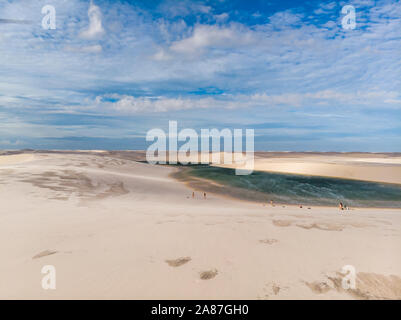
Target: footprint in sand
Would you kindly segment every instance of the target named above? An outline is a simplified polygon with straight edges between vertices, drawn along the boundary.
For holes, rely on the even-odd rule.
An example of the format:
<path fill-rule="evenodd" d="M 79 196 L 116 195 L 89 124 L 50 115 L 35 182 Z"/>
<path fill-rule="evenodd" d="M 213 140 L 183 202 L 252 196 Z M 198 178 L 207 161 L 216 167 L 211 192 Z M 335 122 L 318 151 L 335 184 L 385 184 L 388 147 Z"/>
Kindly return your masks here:
<path fill-rule="evenodd" d="M 267 244 L 271 245 L 278 242 L 278 240 L 276 239 L 263 239 L 258 241 L 261 243 Z"/>
<path fill-rule="evenodd" d="M 174 267 L 178 267 L 183 265 L 191 261 L 191 258 L 189 257 L 182 257 L 177 259 L 171 260 L 165 260 L 165 261 L 169 266 Z"/>
<path fill-rule="evenodd" d="M 283 290 L 288 289 L 288 287 L 284 287 L 274 282 L 269 282 L 264 286 L 263 291 L 264 291 L 263 296 L 258 296 L 259 299 L 266 299 L 277 295 Z"/>
<path fill-rule="evenodd" d="M 44 251 L 43 251 L 32 257 L 32 259 L 36 259 L 51 255 L 55 254 L 59 251 L 50 250 L 46 250 Z"/>
<path fill-rule="evenodd" d="M 287 220 L 272 220 L 272 222 L 275 226 L 284 227 L 291 226 L 292 222 L 293 221 Z"/>
<path fill-rule="evenodd" d="M 205 271 L 201 272 L 200 275 L 200 279 L 203 280 L 209 280 L 213 278 L 218 275 L 218 270 L 214 269 L 213 270 Z"/>
<path fill-rule="evenodd" d="M 281 290 L 280 286 L 279 286 L 275 284 L 273 284 L 272 287 L 273 292 L 276 296 L 280 291 Z"/>
<path fill-rule="evenodd" d="M 323 281 L 320 282 L 318 281 L 314 282 L 305 282 L 306 286 L 308 286 L 314 293 L 318 294 L 322 294 L 327 292 L 332 289 L 331 288 L 329 284 L 327 282 Z"/>

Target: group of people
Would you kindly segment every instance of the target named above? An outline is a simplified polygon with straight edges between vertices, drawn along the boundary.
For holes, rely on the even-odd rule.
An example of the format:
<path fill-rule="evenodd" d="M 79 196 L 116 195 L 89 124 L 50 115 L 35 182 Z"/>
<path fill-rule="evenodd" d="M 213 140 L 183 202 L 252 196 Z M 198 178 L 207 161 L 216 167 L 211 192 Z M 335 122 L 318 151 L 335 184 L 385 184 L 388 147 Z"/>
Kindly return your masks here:
<path fill-rule="evenodd" d="M 339 209 L 342 210 L 347 210 L 349 209 L 346 205 L 341 202 L 339 202 Z M 273 200 L 270 200 L 270 205 L 274 207 L 275 206 Z M 303 206 L 301 205 L 299 205 L 299 208 L 303 208 Z M 310 207 L 307 208 L 310 209 Z"/>
<path fill-rule="evenodd" d="M 349 208 L 346 205 L 341 202 L 339 202 L 339 209 L 342 210 L 346 210 Z M 273 200 L 270 200 L 270 205 L 274 207 L 275 206 Z M 206 199 L 207 197 L 206 192 L 203 192 L 203 198 Z M 192 194 L 192 198 L 195 198 L 195 193 L 193 190 Z M 302 205 L 300 205 L 300 208 L 302 208 Z"/>

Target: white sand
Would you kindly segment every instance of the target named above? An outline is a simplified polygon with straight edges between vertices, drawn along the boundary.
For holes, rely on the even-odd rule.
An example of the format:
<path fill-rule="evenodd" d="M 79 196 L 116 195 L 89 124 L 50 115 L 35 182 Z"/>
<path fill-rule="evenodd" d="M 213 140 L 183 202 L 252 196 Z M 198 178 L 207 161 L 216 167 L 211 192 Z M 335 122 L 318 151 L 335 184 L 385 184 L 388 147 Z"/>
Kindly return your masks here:
<path fill-rule="evenodd" d="M 35 156 L 32 154 L 16 154 L 14 155 L 0 156 L 0 166 L 1 166 L 10 165 L 8 164 L 14 165 L 20 163 L 34 160 Z"/>
<path fill-rule="evenodd" d="M 262 157 L 255 157 L 254 170 L 260 171 L 286 173 L 343 178 L 390 183 L 401 184 L 401 157 L 379 157 L 375 154 L 364 154 L 363 158 L 358 155 L 346 154 L 342 155 L 338 154 L 334 155 L 315 155 L 290 153 L 277 155 L 270 155 L 267 153 Z M 235 168 L 235 164 L 231 165 L 220 165 L 218 166 Z"/>
<path fill-rule="evenodd" d="M 192 190 L 167 176 L 173 169 L 95 155 L 74 155 L 38 154 L 28 162 L 14 161 L 0 157 L 0 298 L 77 299 L 89 298 L 136 299 L 212 299 L 216 298 L 251 299 L 351 299 L 369 296 L 401 299 L 401 210 L 357 209 L 340 213 L 337 208 L 274 207 L 225 199 L 210 195 L 205 201 L 199 191 L 192 200 Z M 339 272 L 344 265 L 354 265 L 358 274 L 357 290 L 343 290 L 338 286 Z M 41 268 L 45 265 L 55 265 L 57 274 L 57 290 L 43 290 Z M 204 277 L 211 276 L 208 280 L 201 280 L 201 272 Z"/>

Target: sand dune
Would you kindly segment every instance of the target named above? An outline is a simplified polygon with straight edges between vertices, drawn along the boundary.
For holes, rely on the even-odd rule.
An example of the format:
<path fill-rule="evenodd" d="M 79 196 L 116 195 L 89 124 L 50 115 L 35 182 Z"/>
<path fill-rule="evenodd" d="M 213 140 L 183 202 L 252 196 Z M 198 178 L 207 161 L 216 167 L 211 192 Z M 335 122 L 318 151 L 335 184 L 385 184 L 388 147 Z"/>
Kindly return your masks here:
<path fill-rule="evenodd" d="M 28 154 L 20 153 L 22 154 L 8 155 L 4 156 L 0 156 L 0 165 L 2 166 L 11 164 L 12 165 L 29 161 L 31 161 L 36 157 L 32 154 Z"/>
<path fill-rule="evenodd" d="M 401 209 L 358 209 L 341 212 L 337 208 L 276 206 L 232 200 L 208 194 L 206 201 L 197 189 L 192 199 L 192 190 L 168 176 L 176 169 L 170 167 L 149 165 L 131 160 L 127 154 L 96 152 L 69 153 L 46 153 L 0 156 L 0 298 L 75 299 L 190 299 L 242 299 L 401 299 Z M 357 289 L 345 290 L 341 287 L 341 270 L 344 265 L 353 265 L 357 272 Z M 40 272 L 45 265 L 52 265 L 57 269 L 57 290 L 43 290 L 41 284 L 44 275 Z"/>
<path fill-rule="evenodd" d="M 373 154 L 329 154 L 287 153 L 256 153 L 254 169 L 256 171 L 276 172 L 341 178 L 390 183 L 401 184 L 401 156 L 397 154 L 393 156 Z M 219 165 L 217 166 L 235 168 L 235 164 L 231 165 Z"/>

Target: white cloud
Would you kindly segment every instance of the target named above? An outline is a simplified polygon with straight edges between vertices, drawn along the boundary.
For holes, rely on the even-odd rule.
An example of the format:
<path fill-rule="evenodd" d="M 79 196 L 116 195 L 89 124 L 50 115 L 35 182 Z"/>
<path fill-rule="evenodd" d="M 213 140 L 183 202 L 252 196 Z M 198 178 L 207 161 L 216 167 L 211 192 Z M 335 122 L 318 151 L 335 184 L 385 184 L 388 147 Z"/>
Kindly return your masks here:
<path fill-rule="evenodd" d="M 357 104 L 372 107 L 399 106 L 401 87 L 401 45 L 398 39 L 401 28 L 401 7 L 398 3 L 384 2 L 364 11 L 365 21 L 358 21 L 358 28 L 345 33 L 337 21 L 322 21 L 322 26 L 306 21 L 307 15 L 286 11 L 275 14 L 260 24 L 249 26 L 240 23 L 226 22 L 215 24 L 214 11 L 206 8 L 189 8 L 189 12 L 209 12 L 210 20 L 189 25 L 182 19 L 155 18 L 128 4 L 102 2 L 103 18 L 98 7 L 91 2 L 89 11 L 95 13 L 96 19 L 87 26 L 87 4 L 80 1 L 54 1 L 57 9 L 57 30 L 50 32 L 41 31 L 41 2 L 29 0 L 23 3 L 19 2 L 0 2 L 0 10 L 11 16 L 19 11 L 21 16 L 38 22 L 37 26 L 0 26 L 0 50 L 8 61 L 2 68 L 0 87 L 2 105 L 25 108 L 57 108 L 64 105 L 86 108 L 93 96 L 108 92 L 111 85 L 117 87 L 116 91 L 127 95 L 114 110 L 162 110 L 209 107 L 234 108 L 250 105 L 238 93 L 256 105 L 332 106 Z M 91 37 L 103 29 L 102 18 L 105 23 L 114 22 L 114 29 L 108 28 L 108 35 L 94 44 L 78 36 L 84 28 Z M 177 97 L 204 89 L 228 94 L 220 97 L 216 94 L 208 100 Z M 141 94 L 155 96 L 159 98 L 140 98 Z M 378 94 L 372 97 L 369 92 Z M 38 14 L 31 17 L 30 12 Z"/>
<path fill-rule="evenodd" d="M 187 16 L 191 14 L 209 14 L 213 9 L 209 6 L 189 0 L 179 0 L 181 1 L 173 0 L 168 0 L 160 3 L 159 9 L 163 14 L 172 17 L 183 17 Z"/>
<path fill-rule="evenodd" d="M 100 45 L 90 45 L 92 46 L 87 46 L 75 47 L 69 46 L 65 47 L 66 52 L 67 51 L 74 52 L 93 53 L 98 53 L 102 52 L 102 46 Z"/>
<path fill-rule="evenodd" d="M 373 91 L 349 93 L 330 90 L 324 90 L 312 93 L 288 93 L 276 95 L 269 95 L 265 93 L 259 94 L 245 95 L 241 94 L 235 95 L 226 95 L 214 97 L 205 97 L 199 96 L 183 98 L 182 97 L 172 98 L 162 96 L 154 97 L 136 97 L 128 95 L 111 94 L 95 97 L 94 105 L 98 110 L 105 111 L 116 111 L 122 113 L 152 113 L 196 109 L 241 109 L 257 107 L 262 108 L 269 108 L 281 106 L 288 107 L 300 107 L 304 105 L 316 105 L 329 106 L 336 103 L 341 103 L 344 105 L 363 106 L 367 106 L 378 103 L 387 103 L 394 107 L 398 106 L 400 100 L 395 99 L 399 94 L 395 92 Z"/>
<path fill-rule="evenodd" d="M 329 3 L 323 3 L 319 5 L 317 9 L 314 10 L 314 13 L 317 14 L 321 14 L 334 13 L 334 9 L 337 7 L 337 3 L 335 2 L 331 2 Z"/>
<path fill-rule="evenodd" d="M 220 13 L 222 14 L 214 15 L 214 18 L 217 20 L 215 21 L 222 22 L 228 19 L 229 18 L 229 14 L 227 13 Z"/>
<path fill-rule="evenodd" d="M 401 27 L 401 6 L 399 1 L 377 1 L 373 7 L 357 7 L 357 29 L 345 32 L 341 27 L 340 6 L 323 8 L 328 15 L 317 16 L 310 10 L 284 11 L 269 17 L 267 11 L 246 26 L 243 12 L 230 11 L 224 7 L 230 19 L 223 16 L 217 18 L 213 8 L 192 6 L 190 1 L 180 3 L 182 8 L 172 0 L 173 10 L 168 13 L 163 11 L 151 12 L 125 1 L 101 1 L 101 9 L 94 5 L 95 23 L 88 19 L 88 1 L 70 0 L 51 0 L 57 11 L 57 30 L 44 31 L 41 27 L 41 7 L 48 2 L 44 0 L 0 1 L 1 16 L 32 20 L 34 25 L 0 24 L 0 50 L 3 60 L 0 83 L 0 124 L 0 140 L 12 142 L 20 140 L 29 142 L 36 137 L 127 135 L 132 133 L 132 119 L 138 120 L 136 125 L 143 128 L 155 122 L 163 123 L 170 115 L 194 123 L 249 123 L 262 122 L 291 123 L 295 129 L 306 124 L 325 126 L 342 133 L 352 131 L 357 134 L 374 130 L 385 130 L 399 137 L 399 119 L 401 108 L 401 45 L 399 38 Z M 85 123 L 78 115 L 92 116 L 107 115 Z M 109 131 L 105 131 L 104 124 L 111 120 Z M 107 95 L 116 91 L 119 95 Z M 122 119 L 116 126 L 116 119 Z"/>
<path fill-rule="evenodd" d="M 98 96 L 95 100 L 95 106 L 100 107 L 104 110 L 111 109 L 125 113 L 141 113 L 164 112 L 180 110 L 207 108 L 215 101 L 211 98 L 206 98 L 194 100 L 192 99 L 177 98 L 157 97 L 135 97 L 127 95 L 120 95 L 114 94 L 112 95 Z M 104 99 L 117 99 L 117 102 L 110 102 Z"/>
<path fill-rule="evenodd" d="M 254 34 L 247 28 L 238 24 L 232 24 L 227 26 L 209 25 L 196 25 L 193 29 L 191 35 L 182 39 L 173 42 L 167 49 L 163 49 L 156 54 L 154 58 L 158 59 L 173 58 L 173 54 L 180 54 L 195 58 L 196 57 L 207 52 L 207 50 L 214 49 L 221 49 L 225 50 L 248 46 L 255 42 Z"/>
<path fill-rule="evenodd" d="M 199 25 L 194 28 L 193 34 L 187 38 L 176 42 L 171 45 L 171 50 L 178 52 L 192 52 L 209 47 L 223 47 L 228 48 L 233 46 L 237 46 L 249 44 L 253 40 L 250 32 L 245 32 L 238 26 L 232 25 L 229 27 L 222 27 L 211 25 Z"/>
<path fill-rule="evenodd" d="M 290 26 L 296 25 L 301 23 L 303 15 L 301 14 L 297 14 L 290 12 L 292 11 L 287 10 L 287 11 L 278 12 L 273 15 L 269 18 L 270 23 L 276 27 L 279 27 L 286 28 Z"/>

